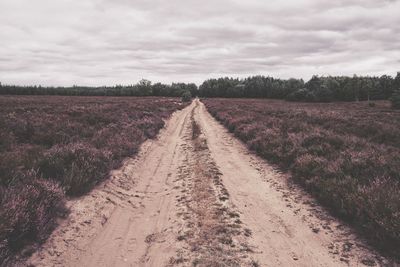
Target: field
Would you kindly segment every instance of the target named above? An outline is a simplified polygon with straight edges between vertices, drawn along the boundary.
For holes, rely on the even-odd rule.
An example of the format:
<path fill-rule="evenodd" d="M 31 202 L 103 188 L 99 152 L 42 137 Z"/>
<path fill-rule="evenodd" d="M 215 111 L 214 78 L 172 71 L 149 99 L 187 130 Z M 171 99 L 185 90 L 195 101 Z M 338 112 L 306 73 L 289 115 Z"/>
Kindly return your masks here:
<path fill-rule="evenodd" d="M 399 255 L 400 189 L 400 112 L 391 109 L 388 101 L 377 101 L 373 106 L 365 102 L 320 104 L 248 99 L 196 99 L 190 103 L 176 98 L 146 97 L 1 96 L 0 104 L 0 266 L 26 265 L 31 266 L 242 266 L 362 266 L 395 266 L 399 263 L 389 252 Z M 362 236 L 367 236 L 388 253 L 379 252 L 367 243 Z M 352 223 L 353 229 L 336 215 Z"/>
<path fill-rule="evenodd" d="M 400 244 L 400 112 L 391 110 L 388 102 L 383 101 L 377 102 L 375 107 L 370 107 L 366 102 L 323 104 L 292 103 L 270 100 L 246 100 L 204 99 L 204 103 L 211 114 L 259 155 L 283 169 L 291 171 L 293 178 L 302 185 L 335 213 L 347 219 L 371 238 L 387 249 L 398 249 Z"/>
<path fill-rule="evenodd" d="M 106 177 L 109 171 L 120 166 L 124 158 L 136 154 L 141 143 L 148 138 L 153 138 L 164 125 L 164 120 L 168 118 L 172 112 L 185 106 L 178 98 L 138 98 L 126 97 L 122 98 L 40 96 L 1 96 L 0 101 L 0 262 L 6 262 L 11 256 L 31 243 L 44 241 L 55 225 L 56 219 L 66 213 L 64 205 L 66 196 L 78 196 L 87 192 Z"/>

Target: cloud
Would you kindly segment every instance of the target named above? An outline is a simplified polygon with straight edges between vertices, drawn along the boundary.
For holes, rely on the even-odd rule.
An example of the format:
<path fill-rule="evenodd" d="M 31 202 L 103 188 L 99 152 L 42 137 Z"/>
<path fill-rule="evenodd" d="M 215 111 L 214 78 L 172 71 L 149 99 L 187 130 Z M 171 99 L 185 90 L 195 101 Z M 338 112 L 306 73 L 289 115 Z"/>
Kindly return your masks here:
<path fill-rule="evenodd" d="M 18 84 L 66 85 L 78 84 L 97 85 L 132 84 L 143 78 L 165 82 L 179 81 L 200 83 L 210 77 L 228 76 L 243 77 L 260 74 L 285 78 L 294 77 L 309 79 L 313 74 L 326 75 L 351 75 L 355 73 L 365 75 L 395 74 L 400 68 L 400 15 L 400 1 L 350 0 L 329 1 L 325 0 L 249 1 L 229 0 L 212 1 L 176 0 L 167 1 L 155 0 L 117 0 L 113 1 L 97 0 L 74 1 L 70 0 L 38 0 L 34 2 L 27 0 L 1 0 L 0 8 L 0 82 Z"/>

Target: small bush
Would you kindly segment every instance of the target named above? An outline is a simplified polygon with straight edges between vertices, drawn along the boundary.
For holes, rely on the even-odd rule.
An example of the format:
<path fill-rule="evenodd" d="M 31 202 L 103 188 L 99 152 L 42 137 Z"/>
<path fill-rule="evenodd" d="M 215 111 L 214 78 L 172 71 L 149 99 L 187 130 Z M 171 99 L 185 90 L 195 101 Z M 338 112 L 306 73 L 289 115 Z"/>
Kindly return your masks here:
<path fill-rule="evenodd" d="M 187 102 L 191 101 L 192 96 L 190 92 L 188 91 L 187 91 L 183 93 L 182 96 L 182 102 Z"/>
<path fill-rule="evenodd" d="M 41 175 L 45 178 L 56 180 L 60 183 L 69 195 L 79 195 L 89 190 L 95 184 L 103 179 L 108 172 L 109 168 L 111 153 L 99 150 L 87 144 L 81 143 L 73 143 L 75 144 L 61 145 L 56 145 L 45 153 L 38 164 L 38 168 Z"/>
<path fill-rule="evenodd" d="M 11 150 L 1 153 L 0 154 L 0 185 L 7 186 L 19 181 L 21 176 L 28 170 L 34 168 L 36 162 L 38 158 L 40 158 L 43 151 L 41 147 L 34 145 L 27 144 L 23 144 L 23 145 L 16 147 Z"/>
<path fill-rule="evenodd" d="M 64 215 L 66 211 L 64 204 L 64 196 L 63 192 L 57 183 L 48 180 L 38 179 L 33 171 L 25 175 L 25 181 L 8 188 L 1 197 L 0 208 L 0 261 L 5 263 L 11 259 L 13 254 L 18 252 L 27 245 L 36 242 L 40 242 L 44 241 L 56 225 L 56 221 L 57 217 Z"/>

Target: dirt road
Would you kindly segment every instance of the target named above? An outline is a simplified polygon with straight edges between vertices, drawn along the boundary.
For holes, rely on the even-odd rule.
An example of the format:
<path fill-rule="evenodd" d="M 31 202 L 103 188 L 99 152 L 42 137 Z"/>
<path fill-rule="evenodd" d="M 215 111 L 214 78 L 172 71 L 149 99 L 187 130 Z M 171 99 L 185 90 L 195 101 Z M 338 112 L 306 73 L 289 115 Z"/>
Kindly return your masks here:
<path fill-rule="evenodd" d="M 385 265 L 390 263 L 375 253 L 356 237 L 349 228 L 331 217 L 300 189 L 290 183 L 285 175 L 278 172 L 262 160 L 252 154 L 211 117 L 201 102 L 195 100 L 190 106 L 174 114 L 156 140 L 146 141 L 137 157 L 127 160 L 121 169 L 113 172 L 111 178 L 84 197 L 69 202 L 71 214 L 52 235 L 46 244 L 29 259 L 28 263 L 38 266 L 238 266 L 342 266 Z"/>

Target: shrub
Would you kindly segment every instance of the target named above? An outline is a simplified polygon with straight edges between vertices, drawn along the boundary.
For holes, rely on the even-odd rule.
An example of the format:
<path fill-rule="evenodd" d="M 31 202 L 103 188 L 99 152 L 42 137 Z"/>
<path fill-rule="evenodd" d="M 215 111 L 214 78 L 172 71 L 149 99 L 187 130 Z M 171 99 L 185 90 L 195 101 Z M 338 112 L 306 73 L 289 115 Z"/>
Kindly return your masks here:
<path fill-rule="evenodd" d="M 61 190 L 70 195 L 79 195 L 88 191 L 97 183 L 106 177 L 111 169 L 119 166 L 125 157 L 134 155 L 138 150 L 140 144 L 147 138 L 153 138 L 164 124 L 164 120 L 175 110 L 182 108 L 189 103 L 182 103 L 175 98 L 138 98 L 88 97 L 28 96 L 1 96 L 0 101 L 0 239 L 0 266 L 5 258 L 10 259 L 27 243 L 44 239 L 56 217 L 57 204 L 64 198 Z M 38 170 L 38 175 L 28 175 L 31 169 Z"/>
<path fill-rule="evenodd" d="M 298 177 L 301 181 L 303 178 L 307 180 L 307 178 L 319 177 L 323 176 L 324 172 L 324 168 L 327 164 L 327 162 L 324 158 L 308 154 L 304 154 L 296 159 L 295 163 L 293 165 L 292 170 L 293 168 L 293 173 L 298 174 Z"/>
<path fill-rule="evenodd" d="M 362 103 L 313 103 L 294 103 L 272 100 L 252 100 L 204 99 L 204 103 L 212 115 L 221 122 L 260 156 L 277 165 L 283 170 L 291 171 L 293 179 L 301 184 L 323 204 L 361 230 L 380 247 L 400 256 L 400 197 L 399 193 L 400 169 L 400 122 L 397 111 L 388 109 L 388 101 L 377 101 L 374 110 Z M 294 97 L 306 98 L 307 88 L 293 93 Z"/>
<path fill-rule="evenodd" d="M 15 138 L 15 136 L 11 133 L 7 131 L 3 130 L 5 127 L 4 125 L 0 125 L 0 127 L 2 130 L 0 132 L 0 152 L 9 150 L 14 142 L 16 141 Z"/>
<path fill-rule="evenodd" d="M 187 91 L 183 93 L 182 96 L 182 101 L 185 102 L 189 102 L 191 100 L 192 96 L 190 92 L 188 91 Z"/>
<path fill-rule="evenodd" d="M 26 171 L 34 167 L 37 159 L 41 157 L 41 154 L 43 150 L 41 147 L 34 145 L 27 144 L 23 144 L 3 153 L 0 153 L 0 185 L 7 186 L 11 184 L 15 183 L 19 181 L 21 176 L 23 176 Z"/>
<path fill-rule="evenodd" d="M 56 182 L 41 179 L 37 179 L 34 172 L 30 172 L 25 177 L 25 181 L 12 186 L 1 196 L 0 203 L 0 262 L 6 263 L 11 259 L 12 255 L 19 251 L 25 246 L 34 242 L 41 242 L 45 240 L 55 226 L 57 217 L 64 215 L 66 211 L 64 204 L 64 197 L 63 192 Z"/>
<path fill-rule="evenodd" d="M 360 221 L 369 224 L 369 228 L 377 229 L 372 233 L 376 239 L 384 239 L 390 241 L 385 245 L 388 249 L 397 242 L 400 238 L 399 224 L 400 222 L 400 212 L 399 214 L 400 207 L 399 198 L 400 186 L 399 182 L 395 182 L 391 179 L 386 177 L 377 177 L 367 186 L 360 186 L 357 193 L 360 197 L 352 203 L 359 212 L 362 217 Z M 382 218 L 388 219 L 383 221 Z"/>
<path fill-rule="evenodd" d="M 400 88 L 394 91 L 392 96 L 390 100 L 391 100 L 392 106 L 395 109 L 400 109 Z"/>
<path fill-rule="evenodd" d="M 107 151 L 102 151 L 84 143 L 73 143 L 75 144 L 61 145 L 57 145 L 53 147 L 44 154 L 42 159 L 38 162 L 38 168 L 40 173 L 43 177 L 55 180 L 59 182 L 69 195 L 76 195 L 81 194 L 87 191 L 97 183 L 103 179 L 109 169 L 111 154 Z"/>
<path fill-rule="evenodd" d="M 138 124 L 134 125 L 130 124 L 125 127 L 121 130 L 115 125 L 110 126 L 100 130 L 92 140 L 92 144 L 99 149 L 106 149 L 111 152 L 111 156 L 114 161 L 135 154 L 138 150 L 141 142 L 146 139 L 146 135 L 143 130 L 139 129 Z M 154 132 L 159 129 L 153 125 Z M 121 132 L 118 136 L 114 134 L 119 131 Z"/>

